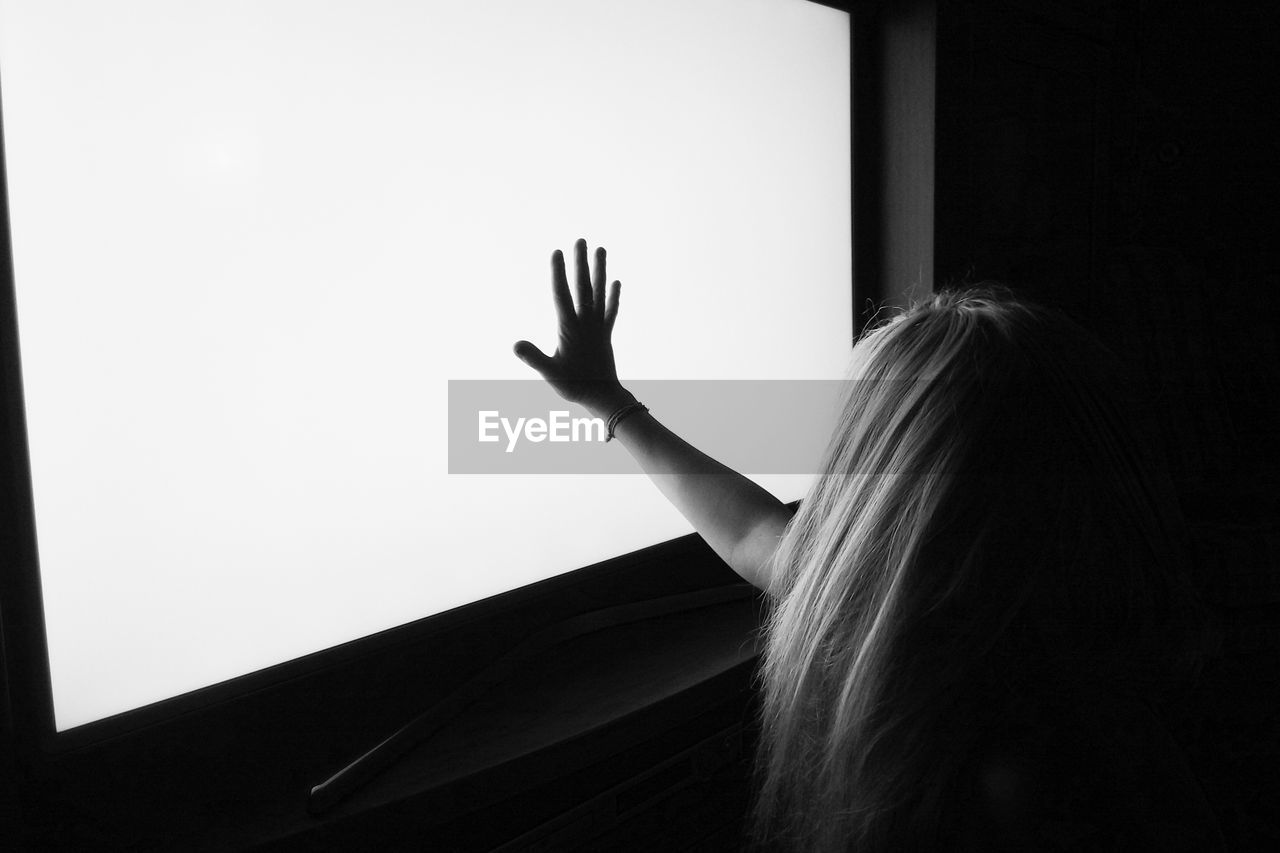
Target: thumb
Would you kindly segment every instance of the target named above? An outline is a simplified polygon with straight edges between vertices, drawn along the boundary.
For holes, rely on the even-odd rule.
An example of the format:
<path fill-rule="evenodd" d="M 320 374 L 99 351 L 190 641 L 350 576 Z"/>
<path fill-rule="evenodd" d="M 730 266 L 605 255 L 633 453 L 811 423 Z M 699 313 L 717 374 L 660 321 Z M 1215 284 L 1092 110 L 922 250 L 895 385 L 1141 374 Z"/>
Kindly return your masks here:
<path fill-rule="evenodd" d="M 520 340 L 513 347 L 514 354 L 523 362 L 536 370 L 541 374 L 545 375 L 550 368 L 553 360 L 545 354 L 537 347 L 529 341 Z"/>

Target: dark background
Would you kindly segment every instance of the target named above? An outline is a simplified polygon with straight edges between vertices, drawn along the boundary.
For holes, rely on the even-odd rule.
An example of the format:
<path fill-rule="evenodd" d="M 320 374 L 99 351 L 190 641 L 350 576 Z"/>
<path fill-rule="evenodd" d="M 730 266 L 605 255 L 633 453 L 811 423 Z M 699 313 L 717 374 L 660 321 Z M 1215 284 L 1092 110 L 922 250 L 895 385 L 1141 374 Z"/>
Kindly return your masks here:
<path fill-rule="evenodd" d="M 944 2 L 938 10 L 935 274 L 939 282 L 993 278 L 1063 308 L 1097 332 L 1144 375 L 1154 398 L 1150 437 L 1168 459 L 1191 532 L 1199 587 L 1223 627 L 1222 643 L 1196 692 L 1168 711 L 1233 849 L 1277 849 L 1280 837 L 1280 566 L 1278 498 L 1280 260 L 1275 237 L 1277 106 L 1280 101 L 1274 42 L 1280 20 L 1273 4 L 1158 2 Z"/>

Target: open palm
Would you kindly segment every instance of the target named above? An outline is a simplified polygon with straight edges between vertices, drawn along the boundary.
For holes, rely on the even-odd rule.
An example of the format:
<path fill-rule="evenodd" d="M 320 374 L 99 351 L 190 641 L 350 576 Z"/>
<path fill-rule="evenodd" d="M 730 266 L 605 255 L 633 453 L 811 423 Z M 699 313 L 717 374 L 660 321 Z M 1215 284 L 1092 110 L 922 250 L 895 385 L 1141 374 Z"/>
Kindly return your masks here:
<path fill-rule="evenodd" d="M 575 244 L 575 285 L 572 295 L 567 279 L 563 253 L 557 249 L 552 256 L 552 291 L 558 322 L 558 342 L 554 355 L 548 356 L 528 340 L 518 341 L 513 348 L 516 356 L 536 370 L 563 399 L 580 404 L 594 412 L 609 412 L 626 394 L 618 380 L 610 336 L 617 316 L 621 284 L 616 280 L 606 289 L 606 252 L 601 246 L 596 249 L 594 274 L 589 270 L 586 240 L 580 239 Z"/>

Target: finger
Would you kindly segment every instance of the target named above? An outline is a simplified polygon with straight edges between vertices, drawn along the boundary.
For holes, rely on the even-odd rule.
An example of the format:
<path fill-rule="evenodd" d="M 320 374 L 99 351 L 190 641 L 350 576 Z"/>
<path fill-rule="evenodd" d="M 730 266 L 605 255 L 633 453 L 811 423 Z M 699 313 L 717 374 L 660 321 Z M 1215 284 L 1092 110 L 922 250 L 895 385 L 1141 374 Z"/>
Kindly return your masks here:
<path fill-rule="evenodd" d="M 593 311 L 597 321 L 603 321 L 606 303 L 605 289 L 606 277 L 606 250 L 602 247 L 598 247 L 595 253 L 595 265 L 593 273 Z"/>
<path fill-rule="evenodd" d="M 620 281 L 614 281 L 610 288 L 603 319 L 604 327 L 607 332 L 611 332 L 617 316 L 619 303 L 621 285 Z"/>
<path fill-rule="evenodd" d="M 537 346 L 526 340 L 520 340 L 513 345 L 513 353 L 523 362 L 538 371 L 544 377 L 552 364 L 552 359 L 542 352 Z"/>
<path fill-rule="evenodd" d="M 557 249 L 552 256 L 552 280 L 553 298 L 556 309 L 558 323 L 562 329 L 571 325 L 576 317 L 573 302 L 567 282 L 563 253 Z"/>
<path fill-rule="evenodd" d="M 592 307 L 593 300 L 587 258 L 587 245 L 585 240 L 580 238 L 575 244 L 576 289 L 578 313 L 580 317 L 591 317 Z"/>

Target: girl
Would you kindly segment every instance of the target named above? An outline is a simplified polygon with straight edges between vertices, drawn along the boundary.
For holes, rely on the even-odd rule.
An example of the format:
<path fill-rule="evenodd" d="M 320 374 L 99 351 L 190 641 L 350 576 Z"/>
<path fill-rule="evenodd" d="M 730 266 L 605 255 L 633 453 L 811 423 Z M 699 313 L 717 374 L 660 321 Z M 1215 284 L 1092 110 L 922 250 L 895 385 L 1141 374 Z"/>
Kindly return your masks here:
<path fill-rule="evenodd" d="M 662 426 L 618 381 L 610 339 L 619 306 L 620 282 L 605 287 L 605 251 L 597 248 L 592 278 L 585 241 L 578 241 L 572 294 L 560 251 L 552 257 L 553 295 L 560 338 L 552 357 L 523 340 L 514 350 L 563 397 L 612 422 L 615 436 L 728 565 L 767 594 L 770 607 L 761 666 L 762 724 L 751 838 L 760 849 L 810 851 L 1115 849 L 1202 850 L 1223 846 L 1212 815 L 1181 755 L 1153 712 L 1152 699 L 1196 671 L 1200 616 L 1186 578 L 1183 534 L 1167 481 L 1146 456 L 1116 381 L 1120 368 L 1108 351 L 1064 317 L 991 287 L 940 293 L 869 331 L 855 345 L 848 392 L 819 476 L 796 512 L 747 479 L 699 452 Z"/>

